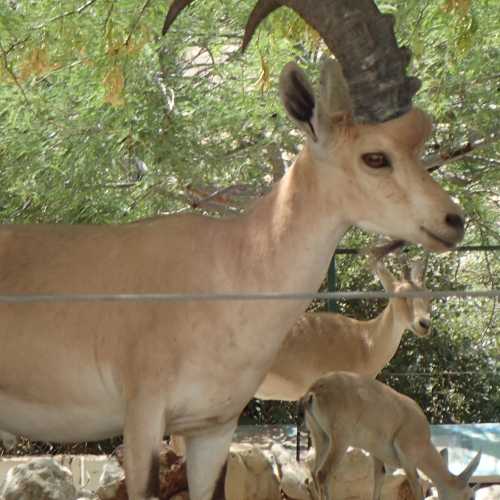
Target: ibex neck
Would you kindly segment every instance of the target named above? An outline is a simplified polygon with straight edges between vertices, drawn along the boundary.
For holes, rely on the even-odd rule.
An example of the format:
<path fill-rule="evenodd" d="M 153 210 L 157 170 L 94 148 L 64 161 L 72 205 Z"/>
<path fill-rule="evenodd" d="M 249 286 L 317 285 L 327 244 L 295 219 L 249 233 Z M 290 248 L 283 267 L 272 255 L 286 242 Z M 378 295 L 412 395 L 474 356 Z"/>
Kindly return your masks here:
<path fill-rule="evenodd" d="M 395 301 L 391 300 L 385 309 L 375 318 L 371 322 L 370 336 L 372 352 L 372 357 L 376 362 L 379 367 L 378 371 L 390 361 L 396 352 L 400 343 L 403 334 L 405 330 L 405 325 L 400 319 L 397 312 Z"/>
<path fill-rule="evenodd" d="M 267 286 L 284 291 L 316 291 L 323 278 L 338 242 L 348 228 L 347 220 L 344 216 L 340 202 L 336 205 L 330 202 L 330 195 L 321 182 L 319 172 L 312 162 L 308 152 L 305 148 L 300 154 L 295 163 L 267 196 L 257 202 L 247 219 L 246 244 L 251 251 L 247 256 L 251 259 L 258 259 L 258 268 L 265 268 L 269 270 Z"/>

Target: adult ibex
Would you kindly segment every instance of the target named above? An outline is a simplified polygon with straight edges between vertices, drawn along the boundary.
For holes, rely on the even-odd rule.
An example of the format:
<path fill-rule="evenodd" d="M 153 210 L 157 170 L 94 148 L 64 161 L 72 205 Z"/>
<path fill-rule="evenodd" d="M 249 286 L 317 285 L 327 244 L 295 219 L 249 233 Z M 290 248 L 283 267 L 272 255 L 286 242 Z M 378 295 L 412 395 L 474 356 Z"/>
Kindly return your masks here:
<path fill-rule="evenodd" d="M 39 225 L 3 226 L 0 233 L 0 284 L 3 294 L 47 293 L 236 292 L 316 292 L 339 238 L 353 225 L 418 243 L 433 251 L 445 251 L 463 238 L 464 226 L 461 211 L 423 168 L 418 156 L 430 130 L 430 119 L 421 111 L 411 108 L 411 98 L 419 85 L 404 75 L 410 52 L 395 45 L 392 17 L 382 16 L 370 1 L 315 1 L 289 2 L 337 45 L 338 53 L 349 52 L 346 74 L 352 92 L 350 98 L 339 67 L 330 61 L 323 69 L 321 97 L 317 101 L 305 76 L 295 64 L 285 66 L 280 85 L 283 102 L 290 115 L 307 136 L 306 145 L 282 180 L 244 216 L 223 220 L 194 215 L 159 217 L 131 224 L 98 226 Z M 6 304 L 0 305 L 0 429 L 36 439 L 64 441 L 97 440 L 123 432 L 126 449 L 125 464 L 130 499 L 139 500 L 158 497 L 158 453 L 160 438 L 166 431 L 186 437 L 188 478 L 191 500 L 210 500 L 223 466 L 240 411 L 258 389 L 287 332 L 307 305 L 306 300 L 280 301 L 123 302 Z M 190 2 L 174 1 L 172 11 Z"/>
<path fill-rule="evenodd" d="M 296 400 L 300 399 L 311 384 L 318 378 L 328 372 L 344 370 L 375 377 L 392 358 L 396 352 L 405 329 L 411 330 L 416 336 L 424 336 L 430 334 L 430 300 L 421 298 L 404 298 L 394 297 L 377 317 L 367 321 L 361 321 L 339 314 L 324 312 L 303 314 L 287 335 L 266 377 L 256 393 L 256 397 L 263 399 Z M 404 273 L 399 281 L 390 273 L 380 260 L 372 262 L 373 269 L 387 292 L 395 293 L 425 290 L 423 282 L 424 267 L 422 261 L 414 261 L 411 266 L 411 274 Z"/>
<path fill-rule="evenodd" d="M 467 485 L 480 460 L 480 451 L 458 477 L 450 473 L 444 460 L 431 442 L 429 425 L 423 412 L 413 400 L 397 392 L 384 384 L 369 377 L 347 372 L 332 372 L 321 377 L 312 385 L 301 400 L 305 415 L 306 424 L 311 432 L 316 454 L 313 469 L 313 475 L 320 500 L 332 500 L 331 479 L 349 445 L 362 448 L 371 453 L 374 459 L 374 485 L 373 500 L 379 500 L 382 486 L 384 464 L 404 468 L 416 500 L 424 499 L 418 480 L 417 469 L 423 471 L 433 482 L 441 500 L 471 500 L 474 491 Z"/>

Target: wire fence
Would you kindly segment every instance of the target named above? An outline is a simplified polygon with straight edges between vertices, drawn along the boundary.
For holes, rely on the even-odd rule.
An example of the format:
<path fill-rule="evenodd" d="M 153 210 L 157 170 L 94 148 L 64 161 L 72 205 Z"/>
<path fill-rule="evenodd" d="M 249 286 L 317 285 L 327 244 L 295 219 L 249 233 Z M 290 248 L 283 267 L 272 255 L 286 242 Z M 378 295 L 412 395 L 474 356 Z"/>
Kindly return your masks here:
<path fill-rule="evenodd" d="M 450 252 L 457 252 L 461 253 L 466 252 L 477 252 L 496 251 L 500 251 L 500 245 L 465 245 L 454 248 Z M 343 248 L 341 247 L 336 249 L 335 254 L 338 255 L 349 255 L 366 256 L 366 248 Z M 404 254 L 407 250 L 406 247 L 401 250 Z"/>
<path fill-rule="evenodd" d="M 473 375 L 482 372 L 497 372 L 498 370 L 494 367 L 490 369 L 486 369 L 482 368 L 477 370 L 461 371 L 448 371 L 430 372 L 432 371 L 424 372 L 388 372 L 383 375 L 388 376 L 408 377 L 419 376 L 448 376 L 469 375 Z"/>
<path fill-rule="evenodd" d="M 220 293 L 203 292 L 187 293 L 89 293 L 19 294 L 6 294 L 0 295 L 0 303 L 10 304 L 68 302 L 161 302 L 218 301 L 276 301 L 291 300 L 299 301 L 319 299 L 324 300 L 344 300 L 349 301 L 367 299 L 414 298 L 428 299 L 451 298 L 500 298 L 500 289 L 489 289 L 487 290 L 435 290 L 407 291 L 395 293 L 384 291 L 352 291 L 330 292 L 300 292 L 296 293 L 278 292 L 242 292 Z"/>

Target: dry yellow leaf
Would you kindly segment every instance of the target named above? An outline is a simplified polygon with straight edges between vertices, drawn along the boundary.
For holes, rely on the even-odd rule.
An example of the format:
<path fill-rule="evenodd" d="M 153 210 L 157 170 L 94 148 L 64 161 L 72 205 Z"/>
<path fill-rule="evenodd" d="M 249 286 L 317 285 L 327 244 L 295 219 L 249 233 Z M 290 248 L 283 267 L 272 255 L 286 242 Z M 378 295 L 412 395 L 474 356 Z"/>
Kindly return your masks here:
<path fill-rule="evenodd" d="M 149 29 L 145 27 L 142 27 L 134 33 L 130 38 L 127 44 L 127 50 L 129 54 L 136 54 L 140 52 L 148 42 L 149 43 L 152 39 L 151 33 Z"/>
<path fill-rule="evenodd" d="M 271 85 L 270 76 L 270 71 L 269 64 L 266 58 L 265 58 L 261 52 L 260 56 L 261 62 L 261 71 L 258 79 L 256 83 L 257 86 L 260 90 L 262 94 L 269 89 Z"/>
<path fill-rule="evenodd" d="M 44 75 L 49 70 L 58 68 L 59 64 L 50 64 L 49 61 L 47 49 L 45 46 L 37 48 L 33 48 L 26 59 L 22 63 L 19 69 L 20 69 L 19 80 L 24 81 L 33 75 L 40 76 Z"/>
<path fill-rule="evenodd" d="M 443 4 L 443 9 L 447 12 L 456 12 L 462 15 L 466 15 L 470 10 L 471 0 L 446 0 L 444 6 Z"/>
<path fill-rule="evenodd" d="M 122 68 L 119 66 L 113 66 L 104 78 L 103 83 L 106 89 L 106 93 L 104 99 L 104 101 L 110 104 L 115 107 L 123 106 L 125 103 L 123 93 L 125 85 L 125 81 Z"/>

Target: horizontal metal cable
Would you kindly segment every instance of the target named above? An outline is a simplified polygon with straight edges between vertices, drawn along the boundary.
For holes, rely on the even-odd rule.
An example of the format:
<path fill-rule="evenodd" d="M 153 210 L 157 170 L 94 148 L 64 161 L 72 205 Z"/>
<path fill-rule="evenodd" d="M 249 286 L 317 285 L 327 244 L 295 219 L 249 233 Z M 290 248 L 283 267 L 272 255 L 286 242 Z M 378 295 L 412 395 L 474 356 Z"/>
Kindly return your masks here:
<path fill-rule="evenodd" d="M 390 376 L 399 377 L 438 377 L 445 376 L 468 375 L 475 375 L 487 373 L 490 374 L 496 374 L 498 370 L 494 369 L 483 369 L 471 371 L 452 371 L 430 372 L 392 372 L 382 373 L 379 375 L 383 378 L 392 377 Z"/>
<path fill-rule="evenodd" d="M 500 251 L 500 245 L 466 245 L 464 246 L 460 246 L 450 250 L 450 251 L 461 252 L 477 252 L 496 251 Z M 367 248 L 363 247 L 359 248 L 348 248 L 340 247 L 335 250 L 335 255 L 355 255 L 362 256 L 366 255 Z M 406 248 L 401 251 L 406 252 Z"/>
<path fill-rule="evenodd" d="M 396 293 L 381 291 L 312 292 L 285 293 L 279 292 L 253 292 L 215 293 L 202 292 L 198 293 L 125 293 L 121 294 L 105 293 L 73 294 L 69 293 L 41 294 L 0 294 L 0 303 L 31 303 L 64 302 L 157 302 L 164 301 L 177 302 L 200 301 L 256 301 L 279 300 L 301 300 L 325 299 L 347 300 L 401 298 L 423 298 L 427 299 L 444 298 L 495 298 L 500 297 L 500 289 L 478 290 L 465 291 L 461 290 L 433 291 L 408 291 Z"/>

